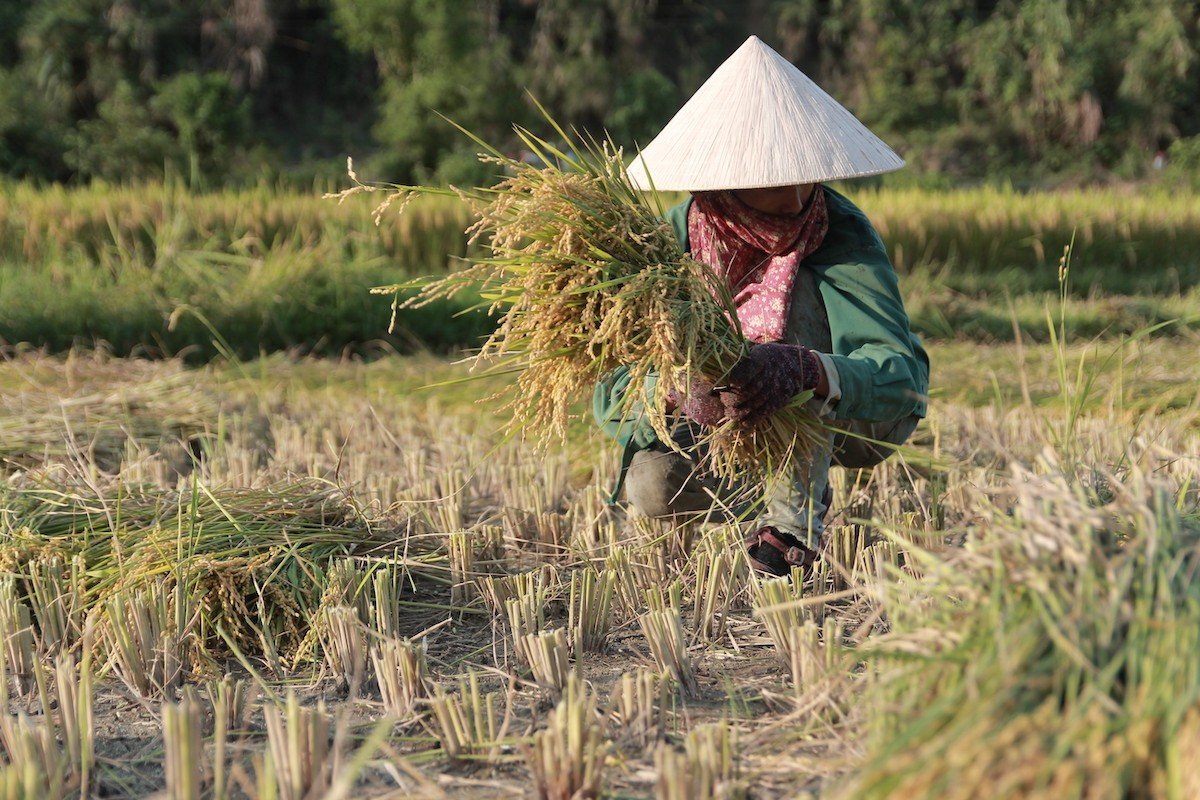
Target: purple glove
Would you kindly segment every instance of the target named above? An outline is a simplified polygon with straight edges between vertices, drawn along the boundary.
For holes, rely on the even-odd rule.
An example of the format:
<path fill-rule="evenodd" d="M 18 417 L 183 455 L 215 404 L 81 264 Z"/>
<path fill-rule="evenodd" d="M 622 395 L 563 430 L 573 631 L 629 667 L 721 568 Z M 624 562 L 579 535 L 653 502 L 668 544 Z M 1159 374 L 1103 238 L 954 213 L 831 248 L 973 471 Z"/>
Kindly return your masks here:
<path fill-rule="evenodd" d="M 820 362 L 815 352 L 803 346 L 777 343 L 753 344 L 748 355 L 736 364 L 727 375 L 726 382 L 729 388 L 719 393 L 727 418 L 751 423 L 762 419 L 787 405 L 794 396 L 801 392 L 813 390 L 819 385 L 821 373 Z"/>
<path fill-rule="evenodd" d="M 725 408 L 719 396 L 713 392 L 713 383 L 697 378 L 691 385 L 686 395 L 681 397 L 676 391 L 672 390 L 671 397 L 680 411 L 695 422 L 703 426 L 715 426 L 721 423 L 725 415 Z"/>

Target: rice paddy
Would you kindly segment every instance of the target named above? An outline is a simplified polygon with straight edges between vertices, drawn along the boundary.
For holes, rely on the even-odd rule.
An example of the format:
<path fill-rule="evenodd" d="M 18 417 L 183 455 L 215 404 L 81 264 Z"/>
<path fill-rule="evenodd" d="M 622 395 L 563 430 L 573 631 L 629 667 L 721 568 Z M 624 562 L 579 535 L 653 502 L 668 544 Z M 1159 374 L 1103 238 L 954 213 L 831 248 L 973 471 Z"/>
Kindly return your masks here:
<path fill-rule="evenodd" d="M 1200 371 L 1188 334 L 1061 346 L 934 342 L 934 406 L 916 436 L 916 451 L 865 473 L 837 473 L 828 558 L 806 580 L 761 582 L 749 573 L 736 531 L 723 524 L 674 526 L 626 516 L 603 502 L 618 465 L 614 449 L 583 425 L 568 426 L 566 444 L 543 452 L 501 436 L 496 406 L 476 399 L 503 388 L 504 376 L 427 391 L 419 387 L 460 377 L 466 367 L 432 355 L 328 361 L 283 354 L 187 369 L 178 361 L 7 351 L 0 365 L 0 458 L 0 659 L 3 663 L 0 794 L 6 797 L 419 797 L 1192 797 L 1197 760 L 1196 557 L 1200 533 Z"/>
<path fill-rule="evenodd" d="M 503 373 L 463 383 L 468 367 L 436 352 L 480 345 L 496 324 L 486 313 L 450 316 L 481 301 L 477 291 L 400 312 L 398 335 L 385 337 L 391 307 L 367 288 L 457 267 L 448 257 L 480 257 L 461 236 L 471 219 L 460 199 L 424 197 L 373 222 L 368 199 L 339 205 L 268 189 L 193 195 L 172 187 L 36 189 L 18 184 L 0 193 L 0 798 L 130 797 L 215 798 L 479 797 L 1085 797 L 1188 798 L 1200 793 L 1200 671 L 1196 657 L 1200 523 L 1200 369 L 1194 357 L 1200 308 L 1200 201 L 1097 190 L 1049 195 L 980 189 L 941 194 L 861 188 L 855 197 L 884 234 L 934 363 L 931 411 L 907 452 L 866 473 L 836 471 L 826 557 L 806 576 L 766 581 L 753 576 L 735 525 L 650 522 L 604 502 L 618 471 L 618 449 L 592 429 L 578 380 L 553 399 L 541 448 L 504 434 L 512 412 L 495 399 L 522 389 Z M 1069 282 L 1060 288 L 1059 259 L 1074 238 Z"/>
<path fill-rule="evenodd" d="M 466 206 L 454 198 L 418 198 L 403 214 L 387 213 L 376 227 L 368 198 L 353 198 L 341 207 L 320 199 L 322 186 L 309 193 L 264 188 L 192 194 L 176 186 L 49 188 L 0 184 L 0 342 L 36 342 L 57 352 L 102 345 L 119 355 L 176 354 L 197 362 L 227 350 L 247 359 L 278 350 L 334 356 L 477 346 L 495 326 L 483 313 L 453 316 L 480 301 L 469 292 L 457 302 L 401 311 L 397 333 L 388 336 L 389 303 L 368 294 L 369 288 L 447 269 L 448 258 L 468 255 L 462 232 L 471 221 Z M 1034 341 L 1046 341 L 1044 303 L 1057 297 L 1057 265 L 1063 246 L 1076 237 L 1070 317 L 1080 336 L 1121 336 L 1160 322 L 1174 335 L 1195 331 L 1200 269 L 1200 195 L 1136 194 L 1116 189 L 1024 194 L 1009 190 L 983 188 L 940 193 L 843 186 L 878 226 L 900 273 L 910 315 L 923 337 L 996 343 L 1012 340 L 1013 324 Z"/>

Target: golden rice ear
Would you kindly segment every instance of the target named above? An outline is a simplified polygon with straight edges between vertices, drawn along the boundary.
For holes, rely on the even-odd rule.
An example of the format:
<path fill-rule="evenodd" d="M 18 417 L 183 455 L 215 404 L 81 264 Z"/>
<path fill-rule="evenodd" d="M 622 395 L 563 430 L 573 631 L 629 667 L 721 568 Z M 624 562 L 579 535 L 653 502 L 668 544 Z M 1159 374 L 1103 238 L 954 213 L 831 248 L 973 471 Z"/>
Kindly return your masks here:
<path fill-rule="evenodd" d="M 700 191 L 807 184 L 880 174 L 902 168 L 906 162 L 801 71 L 754 35 L 725 61 L 634 160 L 628 171 L 630 181 L 645 191 Z"/>

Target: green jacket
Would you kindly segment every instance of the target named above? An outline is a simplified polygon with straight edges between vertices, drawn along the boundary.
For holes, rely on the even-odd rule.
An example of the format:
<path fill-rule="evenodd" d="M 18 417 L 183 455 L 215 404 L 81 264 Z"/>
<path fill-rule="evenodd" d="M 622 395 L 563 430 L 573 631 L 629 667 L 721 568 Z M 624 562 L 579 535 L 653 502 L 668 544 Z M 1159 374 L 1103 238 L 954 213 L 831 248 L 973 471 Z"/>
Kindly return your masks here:
<path fill-rule="evenodd" d="M 813 270 L 828 318 L 833 352 L 829 354 L 837 368 L 842 396 L 834 410 L 838 419 L 874 421 L 898 420 L 926 414 L 930 361 L 918 337 L 911 331 L 895 273 L 879 235 L 864 214 L 848 198 L 824 186 L 830 227 L 821 247 L 802 262 L 804 267 Z M 622 467 L 627 467 L 633 452 L 651 445 L 655 438 L 647 422 L 635 413 L 624 417 L 621 401 L 629 379 L 626 371 L 620 367 L 598 384 L 593 397 L 593 413 L 600 428 L 626 448 Z M 666 216 L 683 248 L 690 252 L 687 221 L 691 198 L 669 210 Z"/>
<path fill-rule="evenodd" d="M 925 417 L 929 382 L 929 359 L 918 337 L 912 332 L 899 290 L 897 278 L 880 236 L 860 209 L 844 196 L 824 186 L 830 228 L 821 246 L 802 262 L 802 266 L 814 271 L 828 318 L 833 348 L 831 358 L 837 368 L 842 393 L 835 410 L 837 418 L 873 421 L 899 420 L 914 415 Z M 684 249 L 690 252 L 687 219 L 691 198 L 671 209 L 666 215 Z"/>

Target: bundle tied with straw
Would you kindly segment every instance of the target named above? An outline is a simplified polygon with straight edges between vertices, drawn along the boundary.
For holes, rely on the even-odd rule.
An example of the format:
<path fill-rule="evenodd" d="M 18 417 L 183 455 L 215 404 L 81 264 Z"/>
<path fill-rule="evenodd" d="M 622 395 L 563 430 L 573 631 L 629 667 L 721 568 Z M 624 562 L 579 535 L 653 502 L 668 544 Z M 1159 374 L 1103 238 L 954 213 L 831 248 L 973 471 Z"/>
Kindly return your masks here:
<path fill-rule="evenodd" d="M 671 428 L 680 418 L 667 412 L 672 392 L 682 396 L 698 378 L 718 386 L 731 367 L 748 352 L 728 285 L 713 269 L 686 255 L 667 223 L 658 194 L 644 195 L 629 181 L 620 150 L 610 143 L 571 136 L 546 115 L 566 147 L 561 149 L 518 126 L 516 133 L 542 165 L 536 166 L 513 159 L 468 133 L 485 150 L 480 160 L 496 166 L 505 176 L 493 187 L 463 190 L 362 183 L 350 168 L 354 186 L 331 196 L 342 200 L 355 193 L 377 191 L 388 193 L 376 211 L 377 222 L 389 207 L 403 207 L 417 194 L 453 194 L 467 202 L 478 219 L 467 231 L 473 244 L 483 244 L 466 268 L 431 282 L 381 287 L 374 292 L 396 294 L 396 307 L 417 307 L 475 287 L 500 323 L 476 355 L 475 366 L 486 373 L 516 372 L 505 409 L 512 413 L 507 432 L 547 444 L 565 437 L 571 404 L 591 391 L 595 383 L 618 366 L 629 370 L 629 388 L 623 399 L 624 416 L 631 420 L 643 415 L 662 442 L 672 442 Z M 718 477 L 738 478 L 744 485 L 788 472 L 794 460 L 825 439 L 825 428 L 804 406 L 811 394 L 805 392 L 776 414 L 753 424 L 727 421 L 704 432 L 705 467 Z M 416 295 L 401 301 L 402 293 L 417 288 Z"/>

